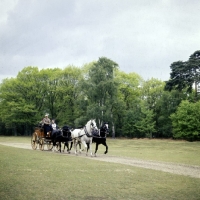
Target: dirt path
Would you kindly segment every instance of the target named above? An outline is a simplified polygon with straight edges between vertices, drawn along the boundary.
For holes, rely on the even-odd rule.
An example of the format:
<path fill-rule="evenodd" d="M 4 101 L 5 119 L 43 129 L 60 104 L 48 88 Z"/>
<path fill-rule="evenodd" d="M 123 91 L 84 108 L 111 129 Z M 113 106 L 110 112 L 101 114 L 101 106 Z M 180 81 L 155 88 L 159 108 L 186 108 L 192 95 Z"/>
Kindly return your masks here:
<path fill-rule="evenodd" d="M 188 176 L 196 178 L 200 178 L 200 166 L 189 165 L 172 163 L 163 162 L 142 160 L 138 159 L 122 157 L 112 156 L 101 154 L 100 154 L 96 157 L 89 157 L 91 156 L 86 157 L 85 154 L 86 153 L 84 153 L 79 156 L 89 159 L 90 159 L 107 162 L 124 164 L 125 165 L 129 165 L 137 167 L 162 171 L 180 175 Z M 32 149 L 31 146 L 32 145 L 21 143 L 0 143 L 0 145 L 4 145 L 9 146 L 26 149 Z M 71 154 L 65 154 L 69 156 L 74 156 L 73 152 L 73 150 Z"/>

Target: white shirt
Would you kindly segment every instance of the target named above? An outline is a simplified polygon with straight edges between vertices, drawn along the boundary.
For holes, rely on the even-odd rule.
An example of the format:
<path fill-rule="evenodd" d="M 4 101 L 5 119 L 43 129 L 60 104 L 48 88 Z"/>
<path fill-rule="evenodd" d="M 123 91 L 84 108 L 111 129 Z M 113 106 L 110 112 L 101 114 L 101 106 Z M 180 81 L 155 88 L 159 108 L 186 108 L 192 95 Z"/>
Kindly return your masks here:
<path fill-rule="evenodd" d="M 53 123 L 52 126 L 53 130 L 56 130 L 56 123 Z"/>

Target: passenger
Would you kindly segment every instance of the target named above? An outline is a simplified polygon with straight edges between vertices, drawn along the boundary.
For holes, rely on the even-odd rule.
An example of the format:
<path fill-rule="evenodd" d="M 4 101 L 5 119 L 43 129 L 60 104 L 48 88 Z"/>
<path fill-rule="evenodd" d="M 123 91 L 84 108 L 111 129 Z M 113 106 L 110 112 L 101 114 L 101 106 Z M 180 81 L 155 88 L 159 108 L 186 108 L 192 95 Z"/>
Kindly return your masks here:
<path fill-rule="evenodd" d="M 61 132 L 58 130 L 57 124 L 56 126 L 55 120 L 52 120 L 52 125 L 51 123 L 52 129 L 52 137 L 54 137 L 59 136 L 57 135 Z"/>
<path fill-rule="evenodd" d="M 52 121 L 48 118 L 48 114 L 45 114 L 45 118 L 43 118 L 42 123 L 43 121 L 43 125 L 45 137 L 48 135 L 50 135 L 50 131 L 52 131 L 51 122 Z"/>
<path fill-rule="evenodd" d="M 52 120 L 52 124 L 51 125 L 53 130 L 56 130 L 57 128 L 57 124 L 56 126 L 55 120 Z"/>

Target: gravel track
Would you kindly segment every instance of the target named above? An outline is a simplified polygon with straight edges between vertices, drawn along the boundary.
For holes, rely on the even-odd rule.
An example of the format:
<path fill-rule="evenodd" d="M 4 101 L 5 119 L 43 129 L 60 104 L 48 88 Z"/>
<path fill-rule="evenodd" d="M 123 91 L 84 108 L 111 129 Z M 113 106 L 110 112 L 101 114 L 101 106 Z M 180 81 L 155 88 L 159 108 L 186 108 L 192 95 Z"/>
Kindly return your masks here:
<path fill-rule="evenodd" d="M 166 172 L 175 174 L 180 175 L 189 176 L 195 178 L 200 178 L 200 166 L 193 165 L 189 165 L 173 163 L 154 161 L 148 160 L 144 160 L 132 158 L 123 157 L 111 156 L 109 154 L 105 155 L 103 154 L 99 154 L 95 157 L 85 156 L 85 153 L 81 153 L 83 154 L 79 154 L 79 156 L 89 159 L 107 162 L 116 163 L 133 166 L 138 167 Z M 3 145 L 32 150 L 31 145 L 22 143 L 6 143 L 0 142 L 0 145 Z M 63 153 L 69 156 L 75 156 L 73 150 L 71 154 L 65 153 Z"/>

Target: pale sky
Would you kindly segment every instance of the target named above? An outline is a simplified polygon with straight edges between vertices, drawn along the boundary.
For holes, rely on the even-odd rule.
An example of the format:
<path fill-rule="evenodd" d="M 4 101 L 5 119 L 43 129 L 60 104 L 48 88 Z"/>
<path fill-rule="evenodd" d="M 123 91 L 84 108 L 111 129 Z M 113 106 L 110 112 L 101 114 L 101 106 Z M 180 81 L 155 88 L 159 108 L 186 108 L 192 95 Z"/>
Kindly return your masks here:
<path fill-rule="evenodd" d="M 156 78 L 164 81 L 169 79 L 170 75 L 170 64 L 180 60 L 184 61 L 188 60 L 190 55 L 200 48 L 200 0 L 0 0 L 0 83 L 4 78 L 11 77 L 15 77 L 24 67 L 31 66 L 37 66 L 39 69 L 57 67 L 64 68 L 69 65 L 79 66 L 80 67 L 87 63 L 94 61 L 103 56 L 108 58 L 118 63 L 120 70 L 128 73 L 133 72 L 137 73 L 145 79 Z"/>

